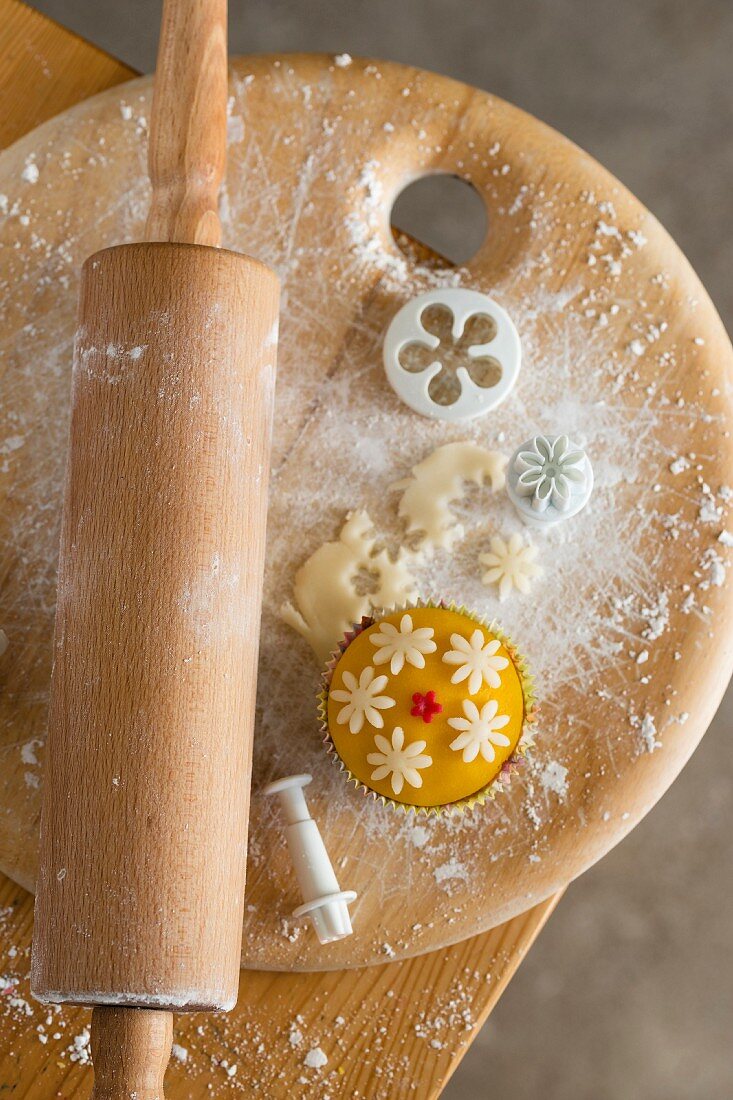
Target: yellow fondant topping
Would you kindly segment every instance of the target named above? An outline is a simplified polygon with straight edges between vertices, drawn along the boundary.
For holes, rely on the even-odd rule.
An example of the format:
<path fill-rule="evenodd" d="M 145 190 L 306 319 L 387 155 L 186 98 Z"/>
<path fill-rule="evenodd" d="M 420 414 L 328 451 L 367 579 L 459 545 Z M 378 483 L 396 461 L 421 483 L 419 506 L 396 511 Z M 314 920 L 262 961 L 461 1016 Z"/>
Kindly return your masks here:
<path fill-rule="evenodd" d="M 439 607 L 419 607 L 389 614 L 356 636 L 339 659 L 332 676 L 326 708 L 330 738 L 348 771 L 366 786 L 389 799 L 422 807 L 440 806 L 469 798 L 493 781 L 518 744 L 526 715 L 522 678 L 501 637 L 463 611 Z"/>

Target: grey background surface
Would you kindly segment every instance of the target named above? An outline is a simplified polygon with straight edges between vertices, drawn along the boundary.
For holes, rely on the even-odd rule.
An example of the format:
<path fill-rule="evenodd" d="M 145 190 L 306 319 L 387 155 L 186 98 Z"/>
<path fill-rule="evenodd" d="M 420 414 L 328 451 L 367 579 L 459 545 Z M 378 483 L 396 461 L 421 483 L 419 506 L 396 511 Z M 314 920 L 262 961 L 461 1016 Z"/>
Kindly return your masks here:
<path fill-rule="evenodd" d="M 445 1092 L 446 1100 L 723 1100 L 733 1096 L 733 863 L 729 838 L 733 830 L 733 693 L 729 692 L 708 735 L 674 787 L 629 838 L 571 888 Z M 535 114 L 586 148 L 630 187 L 670 230 L 701 276 L 730 330 L 733 316 L 731 201 L 733 182 L 733 1 L 723 0 L 343 0 L 339 3 L 294 0 L 230 0 L 232 53 L 295 50 L 341 52 L 400 60 L 444 73 L 499 94 Z M 35 6 L 141 70 L 154 68 L 159 8 L 148 0 L 35 0 Z M 407 227 L 440 248 L 459 215 L 445 208 L 439 225 L 424 202 L 405 215 Z"/>

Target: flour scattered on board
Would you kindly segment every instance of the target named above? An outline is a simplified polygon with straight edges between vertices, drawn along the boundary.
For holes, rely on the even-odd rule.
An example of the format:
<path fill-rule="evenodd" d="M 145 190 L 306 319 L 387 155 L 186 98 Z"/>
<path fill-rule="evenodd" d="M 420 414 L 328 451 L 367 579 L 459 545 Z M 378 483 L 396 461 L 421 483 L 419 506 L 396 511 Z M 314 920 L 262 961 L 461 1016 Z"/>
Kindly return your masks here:
<path fill-rule="evenodd" d="M 39 178 L 39 169 L 36 163 L 32 159 L 28 159 L 21 173 L 21 177 L 26 183 L 35 184 Z"/>
<path fill-rule="evenodd" d="M 70 1061 L 85 1065 L 91 1065 L 91 1037 L 89 1029 L 85 1027 L 74 1037 L 71 1044 L 67 1049 Z"/>
<path fill-rule="evenodd" d="M 410 838 L 414 847 L 418 849 L 424 847 L 429 838 L 429 831 L 424 827 L 420 826 L 416 826 L 411 829 Z"/>
<path fill-rule="evenodd" d="M 299 1027 L 297 1021 L 291 1024 L 288 1036 L 288 1041 L 292 1047 L 297 1047 L 303 1042 L 303 1034 Z M 301 1022 L 300 1017 L 298 1022 Z"/>
<path fill-rule="evenodd" d="M 539 778 L 542 788 L 547 792 L 552 792 L 562 799 L 566 797 L 568 790 L 568 783 L 567 778 L 569 769 L 555 761 L 549 761 L 541 770 L 539 774 Z"/>
<path fill-rule="evenodd" d="M 461 862 L 454 857 L 446 862 L 434 868 L 433 875 L 436 883 L 442 886 L 450 893 L 450 886 L 446 885 L 455 880 L 465 881 L 470 876 L 467 867 Z"/>
<path fill-rule="evenodd" d="M 653 753 L 662 747 L 662 742 L 658 739 L 656 723 L 652 715 L 647 713 L 641 718 L 632 714 L 630 721 L 633 729 L 637 731 L 640 741 L 640 751 L 648 753 Z"/>
<path fill-rule="evenodd" d="M 320 1047 L 316 1046 L 308 1051 L 304 1059 L 304 1065 L 310 1068 L 319 1069 L 324 1067 L 328 1062 L 328 1057 Z"/>
<path fill-rule="evenodd" d="M 24 764 L 31 765 L 37 765 L 39 762 L 36 753 L 36 749 L 44 743 L 39 739 L 33 739 L 21 745 L 21 759 Z"/>
<path fill-rule="evenodd" d="M 389 164 L 415 127 L 416 93 L 382 103 L 380 66 L 364 66 L 380 121 L 333 104 L 334 88 L 350 79 L 351 57 L 339 55 L 325 65 L 323 79 L 265 61 L 233 68 L 229 117 L 236 138 L 245 119 L 248 139 L 231 144 L 223 217 L 225 246 L 252 252 L 279 270 L 283 289 L 254 788 L 275 775 L 309 769 L 317 778 L 324 835 L 341 830 L 362 846 L 364 885 L 375 885 L 386 904 L 405 883 L 439 896 L 425 923 L 444 910 L 446 886 L 461 903 L 503 860 L 521 858 L 556 824 L 581 830 L 587 826 L 563 795 L 563 778 L 550 767 L 558 758 L 574 782 L 579 743 L 591 740 L 595 765 L 625 775 L 649 752 L 660 752 L 694 734 L 693 723 L 667 722 L 663 704 L 662 653 L 689 654 L 691 642 L 710 645 L 733 547 L 730 490 L 717 474 L 727 396 L 712 396 L 695 364 L 710 352 L 682 322 L 702 306 L 690 301 L 681 320 L 673 279 L 648 264 L 659 230 L 608 183 L 607 193 L 569 191 L 552 180 L 514 171 L 507 137 L 465 151 L 464 173 L 485 178 L 492 206 L 515 233 L 519 260 L 491 278 L 436 266 L 394 247 L 384 209 Z M 542 539 L 543 604 L 507 599 L 503 607 L 481 583 L 476 561 L 495 532 L 507 537 L 520 528 L 509 503 L 487 483 L 462 482 L 463 499 L 451 499 L 432 553 L 403 560 L 402 586 L 460 599 L 500 624 L 526 649 L 542 704 L 542 727 L 531 765 L 516 777 L 509 795 L 464 820 L 403 821 L 374 803 L 355 799 L 315 736 L 313 693 L 318 666 L 307 643 L 277 613 L 288 598 L 302 634 L 322 625 L 292 597 L 295 576 L 324 543 L 338 543 L 350 513 L 367 513 L 374 551 L 393 562 L 406 533 L 398 495 L 387 492 L 440 446 L 465 443 L 502 453 L 533 431 L 563 429 L 589 449 L 597 476 L 596 497 L 581 518 Z M 30 617 L 39 636 L 51 637 L 60 497 L 68 422 L 69 366 L 79 265 L 90 252 L 115 240 L 140 239 L 149 201 L 144 159 L 151 100 L 148 85 L 77 109 L 75 141 L 52 120 L 42 149 L 24 139 L 2 155 L 13 168 L 0 183 L 4 255 L 2 299 L 12 305 L 15 284 L 43 288 L 43 313 L 34 301 L 14 322 L 1 351 L 15 382 L 0 399 L 0 441 L 25 440 L 1 455 L 10 479 L 25 495 L 11 537 L 25 568 L 6 592 L 14 610 L 12 648 L 26 645 L 14 624 Z M 516 390 L 493 421 L 459 429 L 422 421 L 400 406 L 384 380 L 380 359 L 382 333 L 399 306 L 419 290 L 472 283 L 507 307 L 521 332 L 525 367 Z M 255 794 L 251 832 L 254 873 L 266 874 L 271 852 L 266 814 Z M 143 336 L 125 354 L 100 349 L 89 362 L 110 384 L 134 364 Z M 58 235 L 57 199 L 48 192 L 53 166 L 85 201 L 65 211 L 63 238 Z M 294 944 L 275 921 L 264 953 L 287 964 L 307 946 L 306 935 Z M 245 959 L 263 959 L 262 912 L 253 910 L 245 925 Z M 356 601 L 368 607 L 381 580 L 369 567 L 351 575 Z M 277 126 L 260 127 L 259 87 L 278 96 Z M 567 715 L 586 710 L 593 700 L 593 722 L 581 732 L 567 724 Z M 644 298 L 623 294 L 626 273 L 644 275 Z M 417 130 L 422 157 L 453 157 L 452 145 L 439 151 Z M 435 879 L 460 850 L 461 875 Z M 436 104 L 429 131 L 439 133 L 448 105 Z M 278 182 L 267 173 L 275 155 L 288 169 Z M 106 181 L 113 176 L 122 200 L 110 203 Z M 344 163 L 344 140 L 365 153 Z M 318 272 L 329 270 L 328 313 Z M 603 808 L 588 807 L 587 824 L 595 829 Z M 27 787 L 28 806 L 37 813 L 38 791 Z M 689 562 L 689 576 L 678 585 L 679 560 Z M 371 949 L 381 959 L 384 931 Z M 578 247 L 584 260 L 582 273 L 573 264 Z"/>

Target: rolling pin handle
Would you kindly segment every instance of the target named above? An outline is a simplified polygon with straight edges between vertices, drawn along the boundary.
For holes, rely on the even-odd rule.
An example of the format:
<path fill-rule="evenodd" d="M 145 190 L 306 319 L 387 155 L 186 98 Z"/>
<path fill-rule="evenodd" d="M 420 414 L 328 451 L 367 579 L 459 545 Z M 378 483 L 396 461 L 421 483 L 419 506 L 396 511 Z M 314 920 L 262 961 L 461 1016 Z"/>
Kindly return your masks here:
<path fill-rule="evenodd" d="M 173 1015 L 169 1011 L 113 1006 L 95 1008 L 92 1015 L 91 1041 L 95 1080 L 91 1100 L 164 1100 L 164 1077 L 172 1049 L 173 1027 Z"/>

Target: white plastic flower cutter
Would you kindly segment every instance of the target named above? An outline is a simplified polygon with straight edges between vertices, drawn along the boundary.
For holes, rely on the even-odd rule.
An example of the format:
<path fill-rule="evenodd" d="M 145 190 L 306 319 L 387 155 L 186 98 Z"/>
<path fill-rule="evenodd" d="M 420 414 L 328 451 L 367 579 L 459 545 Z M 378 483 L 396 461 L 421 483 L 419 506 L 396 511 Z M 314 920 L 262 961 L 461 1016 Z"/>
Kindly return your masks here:
<path fill-rule="evenodd" d="M 506 311 L 487 295 L 465 288 L 442 288 L 419 295 L 405 304 L 390 322 L 383 345 L 383 359 L 387 378 L 398 396 L 415 412 L 428 417 L 454 422 L 477 418 L 497 407 L 507 396 L 516 382 L 521 364 L 521 344 L 517 329 Z M 448 325 L 431 326 L 429 318 L 438 311 L 451 319 Z"/>
<path fill-rule="evenodd" d="M 295 919 L 308 915 L 312 922 L 320 943 L 324 945 L 346 937 L 353 932 L 347 904 L 356 900 L 357 894 L 350 890 L 340 890 L 331 862 L 316 822 L 310 816 L 303 788 L 313 780 L 310 774 L 299 774 L 281 778 L 265 787 L 264 794 L 277 794 L 285 818 L 287 844 L 304 902 L 292 914 Z"/>
<path fill-rule="evenodd" d="M 536 527 L 550 526 L 576 515 L 587 504 L 593 489 L 593 473 L 590 461 L 584 449 L 572 442 L 566 434 L 556 436 L 537 435 L 520 446 L 510 460 L 507 476 L 507 491 L 518 513 L 526 523 Z"/>

